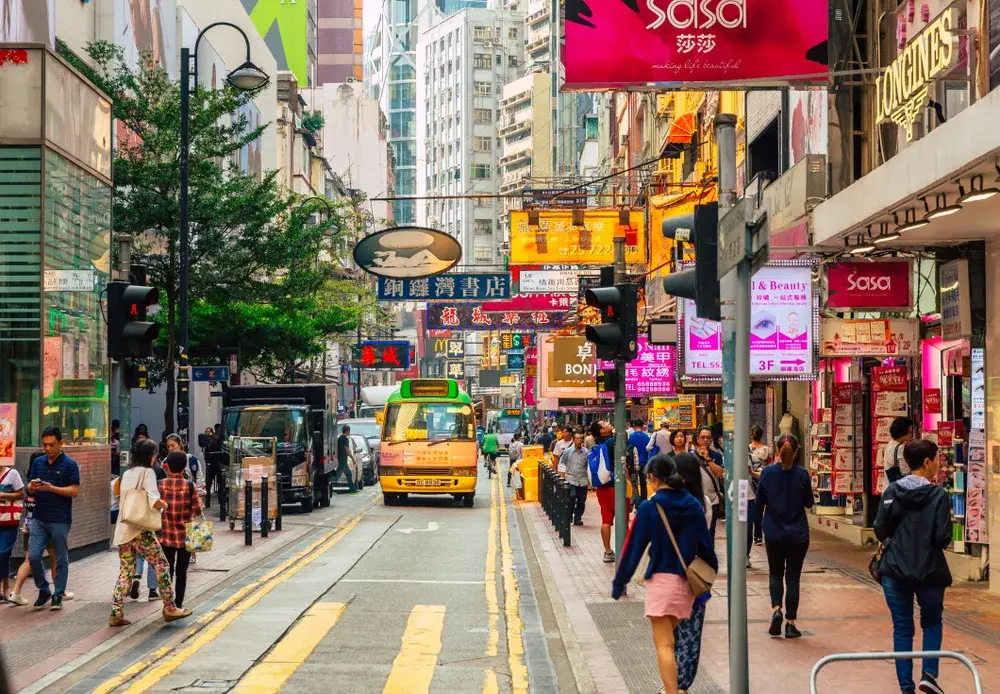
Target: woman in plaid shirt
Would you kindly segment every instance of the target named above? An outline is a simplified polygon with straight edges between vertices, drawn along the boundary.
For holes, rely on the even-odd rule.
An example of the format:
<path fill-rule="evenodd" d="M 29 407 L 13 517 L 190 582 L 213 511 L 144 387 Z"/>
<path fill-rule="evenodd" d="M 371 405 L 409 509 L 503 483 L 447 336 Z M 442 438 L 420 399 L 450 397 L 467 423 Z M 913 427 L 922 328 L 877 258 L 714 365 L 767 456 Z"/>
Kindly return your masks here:
<path fill-rule="evenodd" d="M 171 579 L 174 585 L 175 603 L 178 607 L 182 607 L 186 588 L 187 575 L 191 554 L 186 548 L 186 524 L 203 515 L 203 508 L 194 483 L 184 478 L 184 473 L 188 465 L 187 454 L 180 450 L 174 450 L 168 454 L 165 461 L 168 474 L 167 478 L 159 481 L 158 486 L 161 498 L 167 502 L 167 509 L 163 512 L 161 529 L 157 535 L 169 565 Z"/>

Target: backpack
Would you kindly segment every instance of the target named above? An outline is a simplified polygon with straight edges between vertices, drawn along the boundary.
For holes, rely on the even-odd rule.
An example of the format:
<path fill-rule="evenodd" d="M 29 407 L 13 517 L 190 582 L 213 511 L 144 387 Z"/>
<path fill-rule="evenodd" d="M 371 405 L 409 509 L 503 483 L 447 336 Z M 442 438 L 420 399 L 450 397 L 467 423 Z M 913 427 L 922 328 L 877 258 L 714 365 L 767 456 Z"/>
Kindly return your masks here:
<path fill-rule="evenodd" d="M 610 461 L 606 442 L 595 443 L 588 455 L 588 463 L 591 481 L 591 485 L 596 488 L 609 486 L 614 484 L 614 473 L 612 465 Z"/>

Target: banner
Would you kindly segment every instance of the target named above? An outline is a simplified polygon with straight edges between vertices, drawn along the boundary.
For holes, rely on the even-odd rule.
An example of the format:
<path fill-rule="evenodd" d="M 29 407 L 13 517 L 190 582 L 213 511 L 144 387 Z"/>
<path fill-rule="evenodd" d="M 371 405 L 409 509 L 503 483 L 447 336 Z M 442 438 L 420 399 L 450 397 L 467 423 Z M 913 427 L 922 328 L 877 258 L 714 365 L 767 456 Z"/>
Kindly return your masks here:
<path fill-rule="evenodd" d="M 878 319 L 856 320 L 830 319 L 823 318 L 821 322 L 820 331 L 820 352 L 822 356 L 915 356 L 919 354 L 918 330 L 917 321 L 912 319 Z"/>
<path fill-rule="evenodd" d="M 450 304 L 434 303 L 427 306 L 427 328 L 446 328 L 468 330 L 527 329 L 561 327 L 567 323 L 574 314 L 564 312 L 560 313 L 538 312 L 508 312 L 500 314 L 484 313 L 481 303 Z"/>
<path fill-rule="evenodd" d="M 676 345 L 649 345 L 646 336 L 639 335 L 637 342 L 637 358 L 626 364 L 626 397 L 634 397 L 672 395 L 676 393 Z M 614 369 L 614 362 L 599 361 L 599 369 Z"/>
<path fill-rule="evenodd" d="M 827 285 L 826 308 L 842 311 L 862 309 L 869 310 L 909 310 L 912 306 L 912 268 L 909 260 L 864 261 L 837 261 L 826 267 Z"/>
<path fill-rule="evenodd" d="M 530 312 L 540 311 L 546 312 L 569 311 L 575 309 L 577 296 L 573 294 L 550 294 L 518 295 L 506 300 L 482 302 L 482 310 L 487 313 Z"/>
<path fill-rule="evenodd" d="M 618 210 L 586 210 L 583 226 L 574 226 L 572 210 L 538 210 L 538 225 L 530 225 L 528 211 L 510 211 L 510 263 L 514 265 L 559 264 L 599 266 L 612 264 L 614 260 L 613 240 L 620 226 Z M 626 239 L 626 262 L 630 264 L 642 264 L 646 263 L 645 218 L 643 210 L 632 210 L 629 215 L 629 225 L 623 228 Z"/>
<path fill-rule="evenodd" d="M 766 85 L 789 85 L 798 77 L 824 75 L 827 71 L 827 44 L 829 29 L 829 0 L 652 0 L 634 5 L 616 0 L 567 0 L 565 11 L 565 89 L 587 91 L 673 85 L 697 89 L 732 81 L 757 80 Z"/>
<path fill-rule="evenodd" d="M 382 301 L 479 301 L 491 299 L 506 299 L 510 297 L 510 275 L 506 273 L 474 274 L 453 273 L 417 279 L 400 279 L 385 277 L 378 277 L 378 299 Z"/>

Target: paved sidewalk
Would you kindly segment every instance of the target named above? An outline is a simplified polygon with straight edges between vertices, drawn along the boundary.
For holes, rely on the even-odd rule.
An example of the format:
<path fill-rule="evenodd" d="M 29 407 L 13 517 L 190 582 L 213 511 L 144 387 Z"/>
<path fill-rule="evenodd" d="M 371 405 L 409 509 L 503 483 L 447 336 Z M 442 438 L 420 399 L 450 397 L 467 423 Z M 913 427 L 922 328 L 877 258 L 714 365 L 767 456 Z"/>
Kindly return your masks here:
<path fill-rule="evenodd" d="M 572 548 L 564 548 L 538 503 L 520 504 L 536 557 L 547 566 L 549 596 L 563 617 L 559 627 L 577 678 L 577 690 L 586 694 L 654 694 L 660 687 L 650 632 L 644 616 L 643 589 L 630 584 L 629 595 L 616 603 L 609 597 L 614 565 L 603 563 L 596 496 L 590 494 L 583 527 L 573 527 Z M 814 531 L 803 575 L 799 625 L 806 637 L 794 642 L 770 638 L 766 633 L 770 612 L 767 569 L 763 548 L 754 547 L 747 585 L 750 686 L 751 692 L 809 692 L 809 674 L 816 661 L 829 653 L 891 650 L 891 621 L 880 589 L 866 573 L 871 549 L 852 547 L 832 536 Z M 986 692 L 1000 692 L 1000 596 L 988 593 L 985 584 L 960 583 L 946 593 L 944 649 L 962 652 L 977 664 Z M 729 679 L 724 527 L 721 523 L 716 543 L 722 570 L 707 611 L 699 676 L 690 694 L 712 694 L 728 691 Z M 866 663 L 830 665 L 820 673 L 818 692 L 898 692 L 891 660 Z M 972 678 L 960 663 L 942 660 L 940 681 L 949 694 L 973 692 Z"/>

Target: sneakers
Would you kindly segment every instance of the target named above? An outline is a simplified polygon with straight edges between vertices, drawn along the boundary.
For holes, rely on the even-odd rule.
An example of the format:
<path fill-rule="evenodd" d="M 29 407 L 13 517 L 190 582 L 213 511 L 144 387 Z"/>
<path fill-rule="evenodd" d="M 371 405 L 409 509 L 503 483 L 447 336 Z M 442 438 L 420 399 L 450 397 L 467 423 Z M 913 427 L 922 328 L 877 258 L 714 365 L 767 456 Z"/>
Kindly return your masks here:
<path fill-rule="evenodd" d="M 63 600 L 70 601 L 74 599 L 75 595 L 76 594 L 71 591 L 66 591 L 63 596 Z"/>
<path fill-rule="evenodd" d="M 53 597 L 49 591 L 41 591 L 33 605 L 35 609 L 40 609 L 44 608 L 49 601 Z"/>
<path fill-rule="evenodd" d="M 134 579 L 131 584 L 129 592 L 129 597 L 136 601 L 139 597 L 139 593 L 140 583 L 138 579 Z"/>
<path fill-rule="evenodd" d="M 153 602 L 161 599 L 156 589 L 149 590 L 148 598 L 148 602 Z"/>
<path fill-rule="evenodd" d="M 785 624 L 785 638 L 788 639 L 800 638 L 802 635 L 801 633 L 794 624 L 789 622 Z"/>
<path fill-rule="evenodd" d="M 50 610 L 57 611 L 63 609 L 63 596 L 54 595 L 51 600 Z"/>
<path fill-rule="evenodd" d="M 768 632 L 770 636 L 777 637 L 781 635 L 781 628 L 783 620 L 783 614 L 780 608 L 773 612 Z"/>
<path fill-rule="evenodd" d="M 606 551 L 603 556 L 603 563 L 615 563 L 615 553 L 612 551 Z"/>
<path fill-rule="evenodd" d="M 22 606 L 27 605 L 28 601 L 19 594 L 17 593 L 11 592 L 6 600 L 15 606 Z"/>
<path fill-rule="evenodd" d="M 124 618 L 123 616 L 112 615 L 109 619 L 109 627 L 121 627 L 130 625 L 132 622 Z"/>
<path fill-rule="evenodd" d="M 943 690 L 937 682 L 935 677 L 924 672 L 917 687 L 918 691 L 923 692 L 926 694 L 944 694 Z"/>

